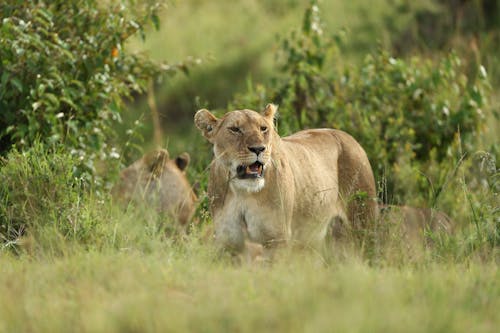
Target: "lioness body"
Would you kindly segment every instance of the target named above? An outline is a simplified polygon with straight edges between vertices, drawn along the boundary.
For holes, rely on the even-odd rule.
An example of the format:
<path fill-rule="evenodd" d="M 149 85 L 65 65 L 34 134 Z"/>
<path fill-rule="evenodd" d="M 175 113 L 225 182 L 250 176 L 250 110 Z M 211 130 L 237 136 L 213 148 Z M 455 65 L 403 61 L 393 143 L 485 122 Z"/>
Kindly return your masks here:
<path fill-rule="evenodd" d="M 381 208 L 381 219 L 400 226 L 403 235 L 407 240 L 418 242 L 425 239 L 426 232 L 430 232 L 434 234 L 440 233 L 447 234 L 451 234 L 454 227 L 454 222 L 448 215 L 443 212 L 433 209 L 407 206 L 383 205 Z"/>
<path fill-rule="evenodd" d="M 377 213 L 375 185 L 372 171 L 364 150 L 351 136 L 342 131 L 330 129 L 316 129 L 301 131 L 281 139 L 272 126 L 276 107 L 269 105 L 262 114 L 249 110 L 232 111 L 219 120 L 206 110 L 200 110 L 195 117 L 196 124 L 213 145 L 215 155 L 211 168 L 208 191 L 215 227 L 215 239 L 224 247 L 239 251 L 243 250 L 245 239 L 268 246 L 280 243 L 298 242 L 302 244 L 317 246 L 323 241 L 333 220 L 339 218 L 359 225 L 376 217 Z M 354 197 L 361 192 L 368 199 L 361 202 Z"/>
<path fill-rule="evenodd" d="M 185 170 L 189 163 L 190 158 L 188 154 L 184 153 L 173 160 L 169 158 L 168 150 L 163 149 L 158 149 L 144 155 L 144 156 L 120 172 L 120 178 L 112 190 L 112 194 L 119 200 L 127 204 L 131 202 L 147 205 L 160 213 L 164 213 L 171 218 L 182 225 L 186 225 L 191 218 L 194 212 L 197 198 L 193 191 L 191 186 L 186 177 Z"/>

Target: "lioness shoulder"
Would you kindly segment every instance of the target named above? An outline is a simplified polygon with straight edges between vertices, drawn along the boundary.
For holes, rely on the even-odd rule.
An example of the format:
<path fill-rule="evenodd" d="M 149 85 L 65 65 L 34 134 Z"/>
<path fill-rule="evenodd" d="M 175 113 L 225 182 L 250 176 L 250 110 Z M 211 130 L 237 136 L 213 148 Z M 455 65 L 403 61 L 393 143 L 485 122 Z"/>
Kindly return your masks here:
<path fill-rule="evenodd" d="M 365 151 L 353 137 L 342 131 L 331 129 L 314 129 L 301 131 L 282 139 L 275 129 L 273 120 L 277 109 L 270 103 L 261 113 L 250 110 L 235 110 L 218 118 L 204 108 L 195 114 L 195 124 L 213 146 L 214 156 L 211 166 L 208 188 L 215 228 L 215 240 L 224 248 L 237 252 L 244 251 L 245 239 L 268 247 L 282 243 L 296 242 L 315 245 L 324 242 L 330 223 L 340 217 L 355 226 L 366 226 L 367 221 L 374 220 L 378 214 L 375 184 L 372 170 Z"/>

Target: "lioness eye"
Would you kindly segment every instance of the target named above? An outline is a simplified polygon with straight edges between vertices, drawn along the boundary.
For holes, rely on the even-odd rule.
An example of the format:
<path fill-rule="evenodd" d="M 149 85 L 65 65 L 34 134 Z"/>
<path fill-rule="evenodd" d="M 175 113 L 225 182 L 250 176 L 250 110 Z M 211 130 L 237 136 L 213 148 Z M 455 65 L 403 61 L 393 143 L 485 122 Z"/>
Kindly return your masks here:
<path fill-rule="evenodd" d="M 237 127 L 229 127 L 229 130 L 234 133 L 239 133 L 241 132 L 239 128 Z"/>
<path fill-rule="evenodd" d="M 262 132 L 266 132 L 268 128 L 266 127 L 268 126 L 261 126 L 260 129 Z"/>

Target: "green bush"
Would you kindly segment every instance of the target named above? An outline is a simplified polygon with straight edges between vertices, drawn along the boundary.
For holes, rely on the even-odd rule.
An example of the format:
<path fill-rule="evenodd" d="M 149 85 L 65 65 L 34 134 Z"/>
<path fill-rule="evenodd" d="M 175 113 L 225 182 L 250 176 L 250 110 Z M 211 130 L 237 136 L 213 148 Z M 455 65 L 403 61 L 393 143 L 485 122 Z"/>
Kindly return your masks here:
<path fill-rule="evenodd" d="M 114 134 L 113 123 L 120 121 L 123 99 L 144 91 L 149 80 L 165 72 L 174 72 L 177 67 L 156 64 L 139 55 L 126 52 L 126 42 L 132 36 L 138 33 L 144 34 L 144 29 L 149 22 L 158 25 L 157 13 L 160 5 L 155 1 L 145 1 L 138 4 L 134 1 L 99 3 L 95 0 L 77 0 L 31 1 L 5 0 L 0 7 L 0 116 L 0 155 L 4 155 L 14 146 L 23 149 L 32 145 L 36 139 L 49 146 L 55 143 L 61 144 L 77 157 L 77 173 L 94 177 L 98 161 L 111 161 L 121 153 L 109 144 L 109 140 Z"/>
<path fill-rule="evenodd" d="M 382 50 L 368 56 L 360 66 L 352 68 L 344 65 L 339 45 L 343 42 L 342 35 L 329 36 L 323 30 L 316 1 L 312 1 L 304 17 L 302 28 L 282 40 L 278 58 L 281 62 L 280 73 L 266 88 L 262 86 L 252 87 L 246 94 L 238 95 L 231 104 L 231 108 L 252 107 L 260 110 L 269 100 L 280 105 L 279 132 L 285 135 L 300 129 L 316 127 L 330 127 L 342 129 L 350 133 L 360 142 L 367 152 L 378 180 L 387 182 L 388 189 L 382 190 L 401 195 L 405 199 L 404 189 L 394 187 L 400 166 L 398 162 L 409 162 L 424 173 L 430 160 L 437 163 L 455 158 L 457 141 L 459 137 L 463 152 L 472 152 L 479 135 L 483 131 L 488 110 L 487 98 L 489 90 L 485 69 L 480 67 L 475 77 L 467 77 L 459 57 L 452 53 L 444 57 L 438 62 L 416 57 L 407 60 L 394 57 Z M 425 182 L 425 177 L 419 177 L 422 187 L 429 186 Z M 388 180 L 384 175 L 391 175 Z"/>
<path fill-rule="evenodd" d="M 82 221 L 82 210 L 85 206 L 85 200 L 83 188 L 85 183 L 82 178 L 74 177 L 74 168 L 77 163 L 76 157 L 62 151 L 47 150 L 41 143 L 34 143 L 33 147 L 23 152 L 14 150 L 0 163 L 0 243 L 14 242 L 27 234 L 36 235 L 46 229 L 65 238 L 73 238 L 84 239 L 89 237 L 98 219 Z"/>

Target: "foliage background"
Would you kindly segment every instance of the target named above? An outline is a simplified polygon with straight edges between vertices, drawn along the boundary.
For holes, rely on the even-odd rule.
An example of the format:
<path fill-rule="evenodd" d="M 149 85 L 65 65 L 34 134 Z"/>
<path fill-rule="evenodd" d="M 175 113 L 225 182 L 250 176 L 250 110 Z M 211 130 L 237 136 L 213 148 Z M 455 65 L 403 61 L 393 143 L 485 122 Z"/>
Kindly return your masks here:
<path fill-rule="evenodd" d="M 37 140 L 48 145 L 61 144 L 80 160 L 76 168 L 78 173 L 88 178 L 89 182 L 101 182 L 97 168 L 100 162 L 113 162 L 122 152 L 109 142 L 115 137 L 115 125 L 120 122 L 125 100 L 135 94 L 144 92 L 149 80 L 158 78 L 160 74 L 173 73 L 178 66 L 155 63 L 142 55 L 128 52 L 125 42 L 133 36 L 143 35 L 145 27 L 159 24 L 157 14 L 161 4 L 152 1 L 113 3 L 102 5 L 93 0 L 65 1 L 41 1 L 27 2 L 11 0 L 3 2 L 0 11 L 2 19 L 0 45 L 0 108 L 2 112 L 0 118 L 0 154 L 4 155 L 14 146 L 21 149 L 29 148 Z"/>

